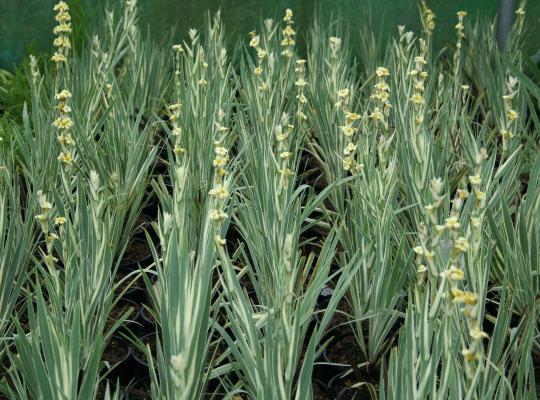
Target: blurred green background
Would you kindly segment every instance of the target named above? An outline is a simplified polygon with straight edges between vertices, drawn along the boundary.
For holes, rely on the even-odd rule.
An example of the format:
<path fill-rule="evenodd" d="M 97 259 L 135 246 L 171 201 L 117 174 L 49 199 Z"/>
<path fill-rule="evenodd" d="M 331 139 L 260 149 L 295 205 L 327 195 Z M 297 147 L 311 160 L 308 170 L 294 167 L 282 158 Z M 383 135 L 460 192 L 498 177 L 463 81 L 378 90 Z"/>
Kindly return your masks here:
<path fill-rule="evenodd" d="M 355 30 L 370 21 L 375 29 L 380 29 L 384 36 L 396 33 L 396 25 L 405 25 L 410 29 L 418 31 L 421 27 L 417 0 L 325 0 L 321 2 L 314 0 L 138 0 L 143 25 L 148 25 L 153 35 L 169 35 L 174 28 L 178 39 L 184 38 L 188 28 L 201 27 L 207 11 L 214 12 L 221 9 L 225 27 L 229 35 L 245 35 L 257 27 L 261 18 L 281 16 L 286 8 L 291 8 L 295 13 L 295 20 L 300 32 L 309 24 L 315 10 L 320 7 L 324 14 L 340 14 L 352 27 L 352 38 L 354 42 Z M 54 24 L 54 15 L 52 9 L 57 0 L 0 0 L 0 68 L 11 68 L 27 54 L 51 50 L 52 30 Z M 499 0 L 427 0 L 428 4 L 436 14 L 437 31 L 434 38 L 436 46 L 440 46 L 447 42 L 455 42 L 455 33 L 456 13 L 459 9 L 468 11 L 471 18 L 477 17 L 495 19 Z M 78 25 L 79 32 L 87 32 L 96 22 L 108 4 L 119 3 L 125 0 L 66 0 L 71 5 L 74 24 Z M 528 30 L 527 52 L 532 55 L 540 49 L 540 0 L 528 0 L 526 26 Z"/>

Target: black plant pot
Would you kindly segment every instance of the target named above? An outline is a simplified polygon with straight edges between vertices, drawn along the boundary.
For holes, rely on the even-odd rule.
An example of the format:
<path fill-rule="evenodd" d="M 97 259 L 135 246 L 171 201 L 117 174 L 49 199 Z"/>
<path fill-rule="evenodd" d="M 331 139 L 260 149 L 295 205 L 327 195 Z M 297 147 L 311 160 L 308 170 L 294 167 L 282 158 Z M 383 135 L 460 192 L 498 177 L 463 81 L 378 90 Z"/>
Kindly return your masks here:
<path fill-rule="evenodd" d="M 117 271 L 115 278 L 115 285 L 118 285 L 115 290 L 115 297 L 120 297 L 140 303 L 145 300 L 145 291 L 143 279 L 138 275 L 138 271 L 127 271 L 122 269 Z"/>
<path fill-rule="evenodd" d="M 114 325 L 131 307 L 132 311 L 127 318 L 119 328 L 119 332 L 125 329 L 131 331 L 135 331 L 142 325 L 141 310 L 141 304 L 133 300 L 126 298 L 120 298 L 117 303 L 110 312 L 108 320 L 106 326 L 106 330 Z"/>
<path fill-rule="evenodd" d="M 325 310 L 327 307 L 332 296 L 334 292 L 334 289 L 328 286 L 325 286 L 321 291 L 318 297 L 316 305 L 317 310 Z"/>
<path fill-rule="evenodd" d="M 125 272 L 129 272 L 137 270 L 140 268 L 144 268 L 150 265 L 153 261 L 153 257 L 149 246 L 146 240 L 138 238 L 134 238 L 128 245 L 125 251 L 119 266 L 119 271 Z"/>
<path fill-rule="evenodd" d="M 137 365 L 144 369 L 148 370 L 148 362 L 145 354 L 139 348 L 133 348 L 133 357 Z M 155 356 L 157 341 L 157 336 L 155 332 L 143 336 L 139 339 L 146 347 L 147 344 L 150 345 L 151 353 Z"/>
<path fill-rule="evenodd" d="M 106 346 L 103 354 L 102 359 L 107 364 L 110 369 L 107 373 L 107 378 L 112 382 L 116 382 L 116 380 L 127 383 L 132 378 L 129 371 L 132 360 L 133 351 L 128 342 L 121 336 L 114 335 L 109 341 Z M 109 386 L 113 387 L 116 385 L 111 385 Z"/>
<path fill-rule="evenodd" d="M 146 377 L 135 379 L 125 390 L 125 395 L 124 400 L 146 400 L 151 398 L 150 393 L 151 380 L 147 375 Z"/>
<path fill-rule="evenodd" d="M 324 358 L 320 358 L 315 364 L 313 370 L 313 377 L 318 380 L 326 384 L 329 384 L 331 380 L 338 376 L 341 376 L 347 369 L 346 367 L 338 365 L 333 364 L 329 364 Z"/>
<path fill-rule="evenodd" d="M 133 234 L 133 238 L 144 240 L 147 240 L 145 231 L 146 233 L 147 231 L 153 241 L 156 245 L 158 237 L 153 227 L 152 228 L 152 223 L 155 222 L 156 218 L 143 212 L 142 211 L 136 222 L 135 227 Z"/>
<path fill-rule="evenodd" d="M 313 398 L 314 400 L 318 400 L 329 399 L 329 395 L 328 388 L 327 384 L 317 379 L 312 379 L 312 384 Z"/>
<path fill-rule="evenodd" d="M 144 333 L 140 336 L 145 336 L 149 334 L 155 333 L 156 329 L 156 322 L 150 311 L 144 306 L 143 306 L 140 313 L 141 319 L 142 329 L 140 330 Z"/>
<path fill-rule="evenodd" d="M 116 391 L 117 385 L 117 381 L 112 379 L 106 378 L 108 379 L 103 379 L 99 384 L 95 400 L 105 400 L 106 389 L 108 384 L 110 391 L 111 395 Z M 122 390 L 119 390 L 120 395 L 119 398 L 120 400 L 124 400 L 124 394 Z"/>

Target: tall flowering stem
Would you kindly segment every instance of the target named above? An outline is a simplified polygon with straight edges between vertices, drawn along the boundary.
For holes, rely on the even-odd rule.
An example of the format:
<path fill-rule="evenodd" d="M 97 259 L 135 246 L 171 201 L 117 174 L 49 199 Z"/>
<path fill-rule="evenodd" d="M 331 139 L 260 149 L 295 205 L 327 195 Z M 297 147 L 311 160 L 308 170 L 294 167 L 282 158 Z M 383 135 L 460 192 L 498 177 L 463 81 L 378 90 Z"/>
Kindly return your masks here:
<path fill-rule="evenodd" d="M 421 5 L 422 11 L 422 20 L 426 34 L 429 38 L 430 37 L 435 29 L 435 19 L 436 17 L 432 10 L 428 7 L 425 1 L 422 1 Z"/>
<path fill-rule="evenodd" d="M 72 31 L 71 24 L 71 17 L 69 13 L 69 7 L 65 2 L 61 1 L 54 6 L 54 10 L 57 12 L 55 19 L 58 23 L 53 32 L 56 36 L 53 43 L 56 49 L 52 59 L 57 65 L 56 88 L 64 87 L 56 93 L 55 97 L 56 101 L 57 117 L 53 122 L 53 126 L 57 131 L 57 139 L 61 149 L 60 153 L 57 158 L 62 166 L 62 181 L 66 197 L 72 202 L 74 201 L 73 197 L 72 182 L 68 177 L 75 157 L 75 142 L 71 131 L 74 123 L 71 117 L 71 108 L 69 104 L 72 94 L 66 87 L 68 82 L 69 72 L 69 51 L 71 48 L 71 44 L 69 36 Z"/>
<path fill-rule="evenodd" d="M 71 17 L 69 13 L 69 6 L 63 1 L 61 1 L 55 5 L 53 9 L 56 13 L 55 19 L 58 24 L 54 27 L 53 32 L 56 37 L 53 42 L 53 44 L 56 50 L 51 59 L 56 63 L 59 70 L 62 64 L 67 64 L 69 52 L 71 48 L 71 44 L 69 36 L 72 31 L 71 22 Z"/>
<path fill-rule="evenodd" d="M 463 39 L 465 38 L 464 27 L 463 23 L 465 15 L 466 17 L 468 12 L 464 11 L 457 11 L 458 22 L 455 26 L 457 38 L 456 46 L 456 50 L 454 54 L 454 73 L 457 75 L 460 69 L 461 61 L 461 51 Z"/>
<path fill-rule="evenodd" d="M 214 173 L 214 186 L 209 193 L 214 200 L 213 204 L 213 208 L 210 213 L 210 217 L 214 222 L 215 244 L 219 247 L 225 245 L 225 239 L 222 238 L 220 233 L 223 220 L 228 216 L 222 209 L 225 202 L 229 195 L 229 193 L 224 182 L 224 178 L 227 172 L 225 169 L 229 160 L 228 149 L 223 146 L 225 136 L 228 132 L 228 128 L 222 125 L 224 116 L 223 110 L 219 110 L 215 126 L 217 133 L 217 139 L 214 143 L 214 151 L 215 157 L 213 161 Z"/>
<path fill-rule="evenodd" d="M 281 54 L 285 57 L 289 59 L 293 57 L 294 51 L 293 53 L 295 42 L 294 36 L 295 38 L 296 33 L 292 27 L 294 23 L 293 19 L 293 13 L 291 9 L 287 9 L 283 20 L 286 24 L 285 28 L 282 31 L 283 38 L 281 44 L 284 48 Z"/>
<path fill-rule="evenodd" d="M 500 132 L 502 140 L 502 149 L 504 154 L 507 151 L 509 142 L 516 135 L 513 131 L 515 128 L 516 121 L 519 117 L 519 113 L 513 108 L 513 100 L 517 93 L 517 85 L 518 81 L 515 77 L 509 76 L 506 83 L 506 90 L 502 98 L 504 102 L 504 115 L 500 121 Z"/>
<path fill-rule="evenodd" d="M 187 152 L 187 150 L 181 146 L 181 139 L 182 129 L 180 125 L 180 114 L 182 106 L 179 100 L 180 94 L 180 69 L 181 55 L 183 52 L 183 48 L 181 44 L 173 45 L 175 70 L 174 77 L 176 97 L 176 103 L 169 105 L 168 109 L 169 113 L 168 117 L 171 124 L 171 130 L 173 145 L 173 151 L 175 158 L 176 165 L 180 165 L 181 161 L 181 156 Z"/>
<path fill-rule="evenodd" d="M 346 147 L 343 150 L 343 169 L 348 172 L 355 173 L 361 172 L 363 165 L 357 163 L 355 157 L 357 146 L 355 143 L 355 135 L 358 130 L 356 123 L 360 118 L 358 114 L 350 111 L 349 106 L 350 91 L 347 87 L 338 91 L 337 96 L 338 100 L 336 106 L 344 113 L 344 125 L 340 125 L 340 131 L 344 136 L 347 143 Z"/>

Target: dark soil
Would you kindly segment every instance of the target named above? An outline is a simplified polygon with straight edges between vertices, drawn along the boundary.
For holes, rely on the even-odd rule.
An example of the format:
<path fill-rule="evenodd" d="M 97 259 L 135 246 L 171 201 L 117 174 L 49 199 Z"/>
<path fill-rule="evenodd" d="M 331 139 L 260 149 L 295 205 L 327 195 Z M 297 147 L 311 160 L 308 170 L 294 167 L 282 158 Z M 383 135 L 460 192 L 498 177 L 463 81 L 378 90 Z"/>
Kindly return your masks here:
<path fill-rule="evenodd" d="M 143 239 L 145 238 L 145 234 L 144 233 L 145 230 L 151 233 L 153 229 L 151 225 L 154 220 L 155 219 L 151 216 L 143 213 L 141 213 L 137 219 L 135 225 L 134 235 Z"/>
<path fill-rule="evenodd" d="M 155 359 L 156 353 L 156 336 L 155 332 L 150 334 L 146 335 L 140 339 L 145 346 L 149 345 L 151 353 Z M 146 353 L 142 352 L 139 348 L 134 346 L 133 349 L 134 354 L 134 358 L 142 365 L 147 366 L 147 358 Z"/>
<path fill-rule="evenodd" d="M 143 301 L 145 297 L 145 286 L 142 277 L 138 276 L 135 274 L 130 276 L 119 285 L 115 291 L 116 296 L 120 295 L 120 293 L 124 293 L 123 297 L 131 300 L 138 301 Z M 114 284 L 115 286 L 121 281 L 129 275 L 129 271 L 121 270 L 117 272 L 117 273 L 114 279 Z"/>
<path fill-rule="evenodd" d="M 140 267 L 145 267 L 148 262 L 152 257 L 150 249 L 146 240 L 136 238 L 130 242 L 127 247 L 121 262 L 120 266 L 125 267 L 132 266 L 135 270 L 140 263 Z"/>
<path fill-rule="evenodd" d="M 125 325 L 133 329 L 133 325 L 140 319 L 139 312 L 140 314 L 140 305 L 134 301 L 130 301 L 126 299 L 120 299 L 110 312 L 107 323 L 105 327 L 106 332 L 131 308 L 132 310 L 124 324 Z"/>
<path fill-rule="evenodd" d="M 326 400 L 328 399 L 327 386 L 323 383 L 319 381 L 315 380 L 312 381 L 313 399 L 316 400 Z"/>
<path fill-rule="evenodd" d="M 130 352 L 130 348 L 122 338 L 116 337 L 112 337 L 106 347 L 101 360 L 108 362 L 111 367 L 115 366 L 119 362 L 126 359 Z"/>

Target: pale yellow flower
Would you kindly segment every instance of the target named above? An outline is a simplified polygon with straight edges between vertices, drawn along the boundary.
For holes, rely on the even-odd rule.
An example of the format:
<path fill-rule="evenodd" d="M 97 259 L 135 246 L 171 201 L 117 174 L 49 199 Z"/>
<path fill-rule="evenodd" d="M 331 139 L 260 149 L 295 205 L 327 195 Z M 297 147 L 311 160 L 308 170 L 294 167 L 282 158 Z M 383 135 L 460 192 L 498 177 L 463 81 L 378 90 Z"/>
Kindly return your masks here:
<path fill-rule="evenodd" d="M 59 129 L 70 129 L 73 125 L 73 120 L 72 122 L 71 118 L 67 117 L 63 116 L 65 117 L 60 117 L 56 119 L 53 123 L 53 126 Z"/>
<path fill-rule="evenodd" d="M 66 223 L 67 219 L 64 217 L 59 216 L 54 219 L 54 223 L 57 225 L 64 225 L 62 224 Z"/>
<path fill-rule="evenodd" d="M 419 93 L 415 93 L 410 99 L 415 105 L 420 105 L 424 104 L 425 100 L 424 99 Z"/>
<path fill-rule="evenodd" d="M 219 185 L 209 191 L 209 195 L 216 198 L 222 199 L 226 199 L 229 195 L 229 193 L 226 188 L 222 185 Z"/>
<path fill-rule="evenodd" d="M 447 228 L 453 230 L 459 229 L 460 225 L 459 220 L 456 216 L 452 216 L 448 218 L 447 218 L 445 222 L 446 229 Z"/>
<path fill-rule="evenodd" d="M 458 237 L 455 241 L 454 245 L 455 249 L 461 251 L 461 252 L 465 252 L 470 249 L 470 245 L 466 238 L 462 237 Z"/>
<path fill-rule="evenodd" d="M 53 32 L 55 35 L 71 33 L 72 31 L 71 24 L 67 23 L 63 23 L 58 25 L 53 28 Z"/>
<path fill-rule="evenodd" d="M 463 349 L 462 352 L 462 354 L 467 362 L 470 363 L 471 363 L 477 359 L 479 358 L 478 354 L 473 351 L 475 350 L 467 349 Z"/>
<path fill-rule="evenodd" d="M 286 9 L 285 15 L 283 19 L 283 21 L 288 22 L 288 23 L 292 22 L 293 14 L 292 10 L 290 9 Z"/>
<path fill-rule="evenodd" d="M 282 168 L 284 169 L 279 169 L 278 171 L 282 176 L 287 177 L 293 175 L 293 171 L 291 169 L 287 168 Z"/>
<path fill-rule="evenodd" d="M 296 96 L 296 97 L 301 104 L 305 104 L 307 103 L 307 99 L 305 95 L 304 94 L 300 94 Z"/>
<path fill-rule="evenodd" d="M 279 157 L 282 159 L 286 159 L 290 158 L 290 157 L 292 153 L 288 151 L 284 151 L 279 154 Z"/>
<path fill-rule="evenodd" d="M 384 67 L 378 67 L 376 70 L 376 75 L 379 77 L 385 77 L 390 75 L 388 69 Z"/>
<path fill-rule="evenodd" d="M 350 92 L 348 88 L 346 88 L 338 91 L 338 98 L 344 98 L 348 97 Z"/>
<path fill-rule="evenodd" d="M 293 28 L 289 25 L 288 25 L 283 29 L 282 34 L 285 36 L 292 36 L 296 35 L 296 33 Z"/>
<path fill-rule="evenodd" d="M 181 109 L 182 105 L 181 103 L 175 103 L 170 105 L 168 106 L 170 107 L 168 107 L 171 112 L 173 112 Z"/>
<path fill-rule="evenodd" d="M 173 151 L 176 156 L 178 156 L 187 152 L 187 150 L 186 149 L 182 147 L 177 144 L 174 145 Z"/>
<path fill-rule="evenodd" d="M 62 54 L 57 52 L 55 52 L 51 58 L 52 61 L 56 63 L 66 62 L 67 61 L 66 57 Z"/>
<path fill-rule="evenodd" d="M 56 38 L 55 38 L 53 42 L 53 46 L 57 47 L 70 48 L 71 48 L 71 43 L 68 37 L 66 36 L 60 36 Z"/>
<path fill-rule="evenodd" d="M 210 211 L 209 215 L 210 219 L 216 221 L 225 219 L 227 216 L 227 214 L 221 210 L 215 209 L 214 209 Z"/>
<path fill-rule="evenodd" d="M 384 115 L 382 112 L 379 107 L 375 107 L 373 111 L 369 116 L 371 118 L 377 121 L 381 121 L 384 119 Z"/>
<path fill-rule="evenodd" d="M 464 279 L 465 277 L 464 271 L 454 265 L 451 265 L 449 269 L 446 272 L 446 276 L 451 280 L 456 281 L 460 281 Z"/>
<path fill-rule="evenodd" d="M 57 159 L 63 163 L 69 165 L 70 165 L 73 163 L 73 159 L 71 153 L 69 152 L 63 153 L 65 152 L 61 152 Z"/>
<path fill-rule="evenodd" d="M 72 93 L 65 89 L 55 95 L 56 99 L 60 101 L 65 101 L 70 98 L 72 97 Z"/>
<path fill-rule="evenodd" d="M 353 136 L 357 129 L 351 126 L 347 125 L 343 126 L 340 126 L 341 131 L 342 131 L 345 136 L 349 137 Z"/>
<path fill-rule="evenodd" d="M 474 176 L 469 176 L 469 181 L 472 185 L 477 186 L 481 184 L 481 179 L 479 175 L 472 175 Z"/>
<path fill-rule="evenodd" d="M 356 151 L 357 147 L 355 144 L 349 142 L 345 148 L 344 151 L 344 155 L 346 156 L 350 155 Z"/>
<path fill-rule="evenodd" d="M 354 112 L 347 112 L 346 115 L 346 119 L 348 123 L 351 123 L 359 119 L 360 119 L 360 115 Z"/>
<path fill-rule="evenodd" d="M 218 235 L 215 235 L 215 241 L 216 245 L 220 246 L 224 246 L 226 244 L 226 240 L 220 237 L 222 236 Z"/>
<path fill-rule="evenodd" d="M 477 340 L 484 338 L 488 338 L 489 337 L 486 333 L 482 331 L 477 327 L 476 326 L 472 328 L 469 333 L 472 339 Z"/>
<path fill-rule="evenodd" d="M 69 10 L 69 6 L 63 1 L 60 1 L 54 6 L 53 11 L 60 12 L 66 12 Z"/>
<path fill-rule="evenodd" d="M 519 113 L 512 109 L 509 109 L 507 112 L 507 116 L 510 122 L 514 121 L 515 120 L 519 117 Z"/>

